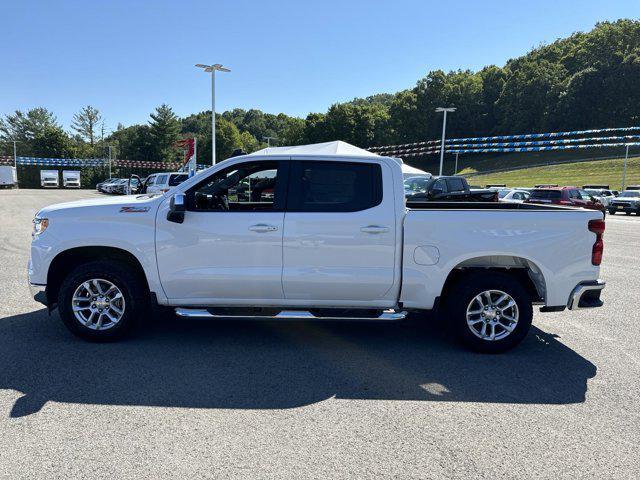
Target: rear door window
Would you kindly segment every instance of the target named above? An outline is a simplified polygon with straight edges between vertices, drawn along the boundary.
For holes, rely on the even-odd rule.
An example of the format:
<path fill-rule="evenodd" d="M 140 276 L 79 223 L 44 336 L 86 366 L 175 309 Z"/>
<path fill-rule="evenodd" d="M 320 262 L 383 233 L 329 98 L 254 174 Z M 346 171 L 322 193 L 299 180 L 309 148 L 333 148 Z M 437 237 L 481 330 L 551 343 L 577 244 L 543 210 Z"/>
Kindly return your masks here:
<path fill-rule="evenodd" d="M 163 185 L 167 183 L 167 181 L 168 175 L 164 174 L 160 175 L 159 174 L 155 183 L 158 184 Z"/>
<path fill-rule="evenodd" d="M 382 200 L 382 172 L 379 164 L 351 162 L 315 161 L 297 161 L 292 163 L 291 178 L 287 203 L 287 210 L 294 212 L 353 212 L 368 209 L 380 204 Z"/>
<path fill-rule="evenodd" d="M 451 192 L 464 192 L 465 190 L 465 186 L 463 180 L 458 178 L 449 178 L 451 179 L 447 179 L 447 185 L 450 193 Z"/>

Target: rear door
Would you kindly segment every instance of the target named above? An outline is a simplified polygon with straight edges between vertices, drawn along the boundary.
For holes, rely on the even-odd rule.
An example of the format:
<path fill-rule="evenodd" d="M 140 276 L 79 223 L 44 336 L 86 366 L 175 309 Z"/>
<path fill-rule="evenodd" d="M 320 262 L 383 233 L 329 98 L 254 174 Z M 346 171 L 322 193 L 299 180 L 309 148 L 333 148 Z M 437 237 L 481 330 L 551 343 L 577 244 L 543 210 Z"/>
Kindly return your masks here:
<path fill-rule="evenodd" d="M 460 178 L 447 178 L 446 181 L 448 193 L 448 198 L 452 200 L 458 200 L 468 195 L 465 189 L 464 181 Z"/>
<path fill-rule="evenodd" d="M 283 288 L 286 299 L 308 304 L 353 305 L 366 302 L 371 306 L 382 300 L 394 284 L 396 228 L 393 181 L 383 182 L 383 177 L 391 179 L 391 169 L 386 164 L 374 162 L 311 161 L 292 161 L 283 236 Z"/>

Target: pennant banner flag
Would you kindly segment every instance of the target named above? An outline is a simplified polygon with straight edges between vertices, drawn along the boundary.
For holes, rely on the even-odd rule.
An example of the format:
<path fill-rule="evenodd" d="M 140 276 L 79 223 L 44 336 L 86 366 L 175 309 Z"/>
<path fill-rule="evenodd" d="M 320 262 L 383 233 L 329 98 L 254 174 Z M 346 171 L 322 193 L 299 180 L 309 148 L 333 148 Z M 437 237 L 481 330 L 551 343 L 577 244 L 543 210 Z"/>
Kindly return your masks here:
<path fill-rule="evenodd" d="M 480 137 L 455 138 L 445 139 L 446 151 L 455 144 L 460 144 L 466 146 L 473 141 L 475 147 L 485 144 L 506 141 L 542 139 L 554 139 L 582 135 L 597 135 L 615 132 L 636 132 L 640 131 L 640 126 L 633 126 L 631 127 L 619 127 L 598 129 L 543 133 L 508 135 Z M 394 145 L 372 147 L 367 150 L 384 155 L 394 154 L 401 151 L 414 153 L 421 152 L 425 154 L 432 153 L 439 153 L 439 146 L 442 140 L 430 140 L 428 141 Z M 547 140 L 549 145 L 563 143 L 580 143 L 584 141 L 604 141 L 616 139 L 629 139 L 640 138 L 640 135 L 625 135 L 627 136 L 605 137 L 595 137 L 578 139 L 556 140 Z M 476 142 L 483 142 L 480 145 Z"/>

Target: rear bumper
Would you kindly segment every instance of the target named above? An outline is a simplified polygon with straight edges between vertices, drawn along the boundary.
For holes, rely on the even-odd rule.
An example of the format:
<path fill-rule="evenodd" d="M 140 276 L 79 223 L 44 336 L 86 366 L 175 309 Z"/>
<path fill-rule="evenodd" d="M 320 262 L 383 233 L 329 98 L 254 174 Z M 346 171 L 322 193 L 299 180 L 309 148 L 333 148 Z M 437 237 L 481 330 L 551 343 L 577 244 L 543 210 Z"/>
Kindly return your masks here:
<path fill-rule="evenodd" d="M 605 282 L 600 279 L 596 280 L 579 283 L 574 289 L 571 294 L 567 305 L 570 310 L 601 307 L 604 303 L 600 298 L 601 293 L 605 286 Z"/>

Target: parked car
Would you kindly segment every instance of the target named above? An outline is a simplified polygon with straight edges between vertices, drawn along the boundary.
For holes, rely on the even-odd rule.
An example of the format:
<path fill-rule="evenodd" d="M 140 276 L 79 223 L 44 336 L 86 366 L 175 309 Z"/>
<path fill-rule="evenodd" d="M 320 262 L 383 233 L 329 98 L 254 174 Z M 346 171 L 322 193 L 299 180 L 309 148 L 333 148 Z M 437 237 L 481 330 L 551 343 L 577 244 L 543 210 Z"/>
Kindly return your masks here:
<path fill-rule="evenodd" d="M 615 196 L 611 190 L 607 189 L 590 189 L 588 188 L 584 190 L 590 195 L 595 198 L 606 207 L 608 207 L 611 201 Z"/>
<path fill-rule="evenodd" d="M 523 190 L 513 189 L 505 191 L 499 191 L 499 201 L 507 203 L 522 203 L 529 198 L 530 192 Z"/>
<path fill-rule="evenodd" d="M 96 184 L 96 190 L 103 192 L 103 186 L 117 179 L 112 177 L 105 180 Z"/>
<path fill-rule="evenodd" d="M 605 212 L 605 208 L 603 204 L 583 190 L 578 189 L 577 187 L 566 186 L 564 187 L 557 187 L 537 188 L 532 191 L 529 198 L 524 202 L 536 204 L 549 204 L 579 207 Z"/>
<path fill-rule="evenodd" d="M 171 188 L 177 186 L 188 178 L 188 173 L 178 172 L 170 172 L 168 173 L 159 173 L 150 175 L 147 179 L 145 185 L 145 193 L 162 193 L 166 192 Z"/>
<path fill-rule="evenodd" d="M 12 188 L 17 185 L 17 177 L 16 168 L 13 166 L 0 166 L 0 188 Z"/>
<path fill-rule="evenodd" d="M 128 179 L 126 179 L 118 178 L 104 185 L 103 188 L 104 193 L 115 194 L 126 182 L 127 184 Z"/>
<path fill-rule="evenodd" d="M 114 184 L 112 193 L 117 194 L 125 195 L 126 194 L 134 194 L 138 193 L 140 183 L 139 178 L 133 177 L 128 179 L 122 179 L 122 181 L 118 183 Z"/>
<path fill-rule="evenodd" d="M 497 190 L 485 189 L 471 189 L 466 179 L 460 176 L 434 176 L 427 179 L 422 190 L 417 192 L 406 195 L 408 202 L 428 202 L 432 201 L 447 202 L 456 201 L 477 202 L 498 201 L 498 195 Z"/>
<path fill-rule="evenodd" d="M 620 213 L 623 212 L 628 215 L 635 213 L 636 215 L 640 215 L 640 190 L 626 190 L 621 192 L 619 196 L 611 200 L 608 209 L 610 214 Z"/>
<path fill-rule="evenodd" d="M 546 311 L 598 307 L 604 283 L 598 278 L 603 249 L 604 220 L 600 212 L 543 205 L 458 202 L 405 204 L 401 167 L 393 158 L 374 156 L 291 154 L 286 157 L 265 153 L 231 158 L 178 185 L 169 194 L 129 196 L 120 199 L 92 199 L 50 206 L 39 211 L 35 217 L 28 276 L 34 298 L 60 313 L 61 320 L 76 336 L 95 341 L 114 340 L 126 334 L 154 305 L 173 308 L 180 317 L 224 318 L 335 319 L 403 320 L 409 312 L 444 311 L 461 340 L 475 350 L 497 353 L 515 346 L 525 337 L 531 325 L 534 303 Z M 227 192 L 249 176 L 273 171 L 275 182 L 275 196 L 230 200 Z"/>

